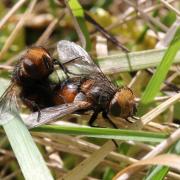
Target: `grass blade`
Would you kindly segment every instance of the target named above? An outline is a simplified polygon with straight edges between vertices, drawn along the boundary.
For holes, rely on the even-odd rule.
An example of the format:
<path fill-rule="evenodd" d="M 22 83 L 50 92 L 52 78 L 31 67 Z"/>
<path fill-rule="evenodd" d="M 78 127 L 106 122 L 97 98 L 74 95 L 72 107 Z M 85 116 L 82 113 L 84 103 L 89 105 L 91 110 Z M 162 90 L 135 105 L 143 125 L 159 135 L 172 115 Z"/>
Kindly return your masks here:
<path fill-rule="evenodd" d="M 47 167 L 43 158 L 33 140 L 29 132 L 26 127 L 19 118 L 18 118 L 14 116 L 9 122 L 3 125 L 3 127 L 9 140 L 15 155 L 17 159 L 25 179 L 30 180 L 35 179 L 42 180 L 46 179 L 47 180 L 52 180 L 53 178 L 50 173 L 49 169 Z"/>
<path fill-rule="evenodd" d="M 129 140 L 148 142 L 160 142 L 166 138 L 168 137 L 168 135 L 164 133 L 159 133 L 140 131 L 131 130 L 119 129 L 102 128 L 98 128 L 79 126 L 75 126 L 55 125 L 44 125 L 44 126 L 33 128 L 32 131 L 40 132 L 57 133 L 67 134 L 74 135 L 81 135 L 89 137 L 93 137 L 109 139 Z"/>
<path fill-rule="evenodd" d="M 77 166 L 72 170 L 66 174 L 63 178 L 64 180 L 83 179 L 101 162 L 114 148 L 114 145 L 112 141 L 108 141 L 98 150 L 94 152 L 91 156 L 84 160 Z"/>
<path fill-rule="evenodd" d="M 142 168 L 143 166 L 152 165 L 156 165 L 156 164 L 169 166 L 169 167 L 173 168 L 179 172 L 180 170 L 180 165 L 179 160 L 180 162 L 180 157 L 176 155 L 172 154 L 164 154 L 160 155 L 150 158 L 139 161 L 136 163 L 125 168 L 118 173 L 112 180 L 123 179 L 124 176 L 126 180 L 127 174 L 138 172 L 139 168 Z"/>
<path fill-rule="evenodd" d="M 141 104 L 147 104 L 151 102 L 159 91 L 162 83 L 164 81 L 170 67 L 177 53 L 180 48 L 180 37 L 175 38 L 168 48 L 160 64 L 157 68 L 156 72 L 155 73 L 148 84 L 141 99 Z"/>
<path fill-rule="evenodd" d="M 169 172 L 169 167 L 165 166 L 156 166 L 156 167 L 152 169 L 144 180 L 149 180 L 154 179 L 163 180 L 168 172 Z M 168 153 L 178 154 L 179 156 L 180 152 L 180 141 L 178 141 L 173 148 L 170 149 Z"/>
<path fill-rule="evenodd" d="M 134 71 L 158 66 L 162 59 L 167 49 L 163 48 L 165 49 L 157 49 L 141 51 L 133 52 L 128 53 L 129 59 L 129 64 L 128 62 L 127 55 L 122 53 L 120 54 L 109 55 L 107 56 L 98 58 L 97 60 L 100 67 L 105 74 L 112 74 L 122 72 L 131 71 L 131 69 Z M 180 61 L 180 51 L 179 51 L 173 61 L 173 63 L 179 63 Z"/>
<path fill-rule="evenodd" d="M 161 165 L 157 166 L 154 168 L 153 169 L 148 176 L 143 179 L 146 180 L 153 180 L 154 179 L 163 180 L 167 174 L 169 170 L 169 167 L 163 166 L 159 166 Z"/>
<path fill-rule="evenodd" d="M 79 32 L 79 33 L 77 32 L 79 36 L 80 36 L 80 33 L 83 32 L 82 33 L 85 38 L 85 46 L 84 48 L 88 51 L 90 50 L 91 46 L 89 35 L 89 34 L 86 24 L 84 16 L 83 6 L 82 8 L 81 4 L 77 1 L 79 0 L 70 0 L 68 1 L 67 2 L 68 6 L 70 9 L 74 17 L 75 17 L 80 28 L 78 28 L 78 29 L 82 32 Z M 75 25 L 76 29 L 77 27 Z M 77 29 L 75 30 L 77 31 Z"/>
<path fill-rule="evenodd" d="M 51 180 L 53 179 L 48 168 L 47 167 L 45 162 L 37 147 L 32 138 L 27 128 L 22 121 L 17 111 L 9 112 L 8 108 L 4 115 L 1 111 L 0 118 L 0 125 L 2 125 L 9 140 L 15 155 L 17 159 L 25 179 L 29 180 L 36 179 L 41 180 L 48 179 L 46 180 Z M 7 86 L 8 85 L 7 81 L 1 79 L 0 81 L 2 84 L 0 90 L 1 95 L 3 91 Z"/>

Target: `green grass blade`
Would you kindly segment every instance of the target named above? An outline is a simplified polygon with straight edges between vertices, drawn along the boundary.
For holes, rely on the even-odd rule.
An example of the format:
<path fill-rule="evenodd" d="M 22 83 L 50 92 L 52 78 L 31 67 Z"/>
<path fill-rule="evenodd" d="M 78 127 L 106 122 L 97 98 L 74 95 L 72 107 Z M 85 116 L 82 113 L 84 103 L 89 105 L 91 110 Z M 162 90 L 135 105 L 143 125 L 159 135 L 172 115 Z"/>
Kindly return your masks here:
<path fill-rule="evenodd" d="M 92 137 L 110 139 L 129 140 L 148 142 L 160 142 L 166 138 L 168 137 L 168 135 L 164 133 L 159 133 L 140 131 L 130 130 L 120 129 L 100 128 L 86 127 L 78 126 L 74 126 L 54 125 L 44 125 L 44 126 L 33 128 L 32 131 L 41 132 L 55 133 L 59 133 L 73 135 L 82 135 L 88 137 Z"/>
<path fill-rule="evenodd" d="M 143 179 L 146 180 L 154 180 L 158 179 L 159 180 L 163 180 L 167 174 L 169 170 L 169 167 L 163 166 L 159 166 L 161 165 L 157 166 L 154 168 L 153 169 L 151 173 L 145 178 Z"/>
<path fill-rule="evenodd" d="M 141 104 L 147 104 L 151 102 L 159 91 L 162 83 L 165 79 L 169 69 L 176 55 L 180 48 L 180 37 L 177 38 L 177 40 L 175 36 L 175 40 L 171 43 L 166 52 L 160 64 L 157 68 L 157 69 L 155 73 L 148 84 L 145 90 L 141 99 Z"/>
<path fill-rule="evenodd" d="M 159 180 L 163 180 L 166 176 L 169 171 L 169 167 L 165 166 L 157 166 L 152 169 L 144 180 L 154 180 L 158 179 Z M 179 156 L 180 152 L 180 141 L 178 141 L 175 145 L 174 147 L 169 150 L 169 153 L 178 154 Z"/>
<path fill-rule="evenodd" d="M 30 180 L 34 179 L 40 180 L 44 180 L 44 179 L 48 180 L 52 180 L 53 178 L 50 173 L 49 169 L 48 169 L 44 160 L 38 149 L 31 136 L 27 128 L 22 121 L 21 118 L 15 108 L 13 112 L 11 112 L 7 108 L 6 111 L 7 112 L 1 111 L 0 118 L 0 125 L 2 125 L 9 140 L 12 148 L 19 164 L 25 179 Z M 0 94 L 4 93 L 3 92 L 6 88 L 8 84 L 8 82 L 4 80 L 0 79 L 1 86 L 0 89 Z M 12 102 L 11 105 L 12 107 Z"/>
<path fill-rule="evenodd" d="M 131 68 L 134 72 L 135 71 L 152 67 L 155 67 L 159 65 L 167 49 L 151 49 L 153 50 L 149 50 L 133 52 L 128 53 L 129 57 L 129 63 L 128 62 L 127 55 L 123 53 L 117 53 L 113 55 L 109 55 L 104 57 L 101 57 L 97 59 L 97 62 L 102 70 L 105 74 L 112 74 L 122 72 L 131 71 Z M 180 63 L 180 51 L 179 51 L 173 61 L 173 63 Z"/>
<path fill-rule="evenodd" d="M 90 39 L 88 30 L 86 24 L 84 16 L 83 6 L 82 8 L 81 4 L 77 1 L 79 0 L 69 0 L 68 3 L 69 7 L 71 10 L 74 17 L 76 17 L 76 19 L 84 36 L 86 40 L 86 50 L 89 51 L 91 47 Z"/>
<path fill-rule="evenodd" d="M 14 116 L 9 122 L 3 125 L 3 127 L 10 142 L 12 148 L 17 159 L 25 179 L 30 180 L 35 179 L 42 180 L 46 179 L 47 180 L 52 180 L 53 178 L 50 173 L 49 169 L 47 167 L 43 158 L 38 149 L 25 125 L 24 125 L 20 119 Z"/>

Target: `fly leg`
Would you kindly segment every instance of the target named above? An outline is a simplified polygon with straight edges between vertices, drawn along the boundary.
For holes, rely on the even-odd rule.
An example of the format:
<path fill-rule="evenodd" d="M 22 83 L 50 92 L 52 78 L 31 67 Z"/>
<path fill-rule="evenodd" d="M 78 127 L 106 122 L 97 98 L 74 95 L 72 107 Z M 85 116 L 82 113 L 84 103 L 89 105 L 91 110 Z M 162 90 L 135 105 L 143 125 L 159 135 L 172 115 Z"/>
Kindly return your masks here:
<path fill-rule="evenodd" d="M 59 66 L 63 71 L 67 77 L 68 79 L 69 77 L 68 73 L 69 73 L 68 69 L 60 62 L 56 59 L 54 59 L 54 63 L 55 65 L 59 65 Z"/>
<path fill-rule="evenodd" d="M 130 123 L 133 123 L 141 118 L 135 116 L 131 116 L 129 117 L 133 119 L 131 120 L 127 118 L 124 119 Z M 133 120 L 134 120 L 134 121 L 133 122 Z"/>
<path fill-rule="evenodd" d="M 118 128 L 116 125 L 116 123 L 115 125 L 107 114 L 107 112 L 103 111 L 102 114 L 103 118 L 107 120 L 115 129 L 119 129 Z M 118 143 L 113 139 L 111 139 L 114 144 L 116 147 L 117 149 L 118 147 Z"/>
<path fill-rule="evenodd" d="M 36 110 L 37 110 L 38 113 L 37 122 L 39 122 L 41 116 L 41 112 L 39 107 L 38 104 L 33 101 L 21 96 L 22 101 L 27 105 L 30 106 L 33 111 Z"/>
<path fill-rule="evenodd" d="M 118 128 L 116 125 L 110 118 L 107 114 L 108 113 L 104 112 L 102 114 L 103 118 L 109 122 L 115 129 L 119 129 Z"/>
<path fill-rule="evenodd" d="M 71 63 L 80 59 L 86 58 L 84 56 L 80 56 L 75 58 L 69 60 L 69 61 L 62 63 L 60 62 L 56 59 L 54 59 L 54 64 L 56 64 L 60 66 L 68 78 L 69 78 L 69 75 L 67 74 L 76 75 L 80 75 L 69 71 L 66 67 L 65 65 L 67 65 Z M 83 75 L 82 73 L 81 75 Z"/>
<path fill-rule="evenodd" d="M 127 118 L 125 118 L 126 121 L 130 123 L 133 123 L 133 121 L 132 121 Z"/>
<path fill-rule="evenodd" d="M 91 117 L 88 123 L 90 125 L 88 126 L 95 127 L 97 127 L 93 125 L 94 121 L 96 120 L 99 113 L 99 111 L 94 111 L 94 112 Z"/>

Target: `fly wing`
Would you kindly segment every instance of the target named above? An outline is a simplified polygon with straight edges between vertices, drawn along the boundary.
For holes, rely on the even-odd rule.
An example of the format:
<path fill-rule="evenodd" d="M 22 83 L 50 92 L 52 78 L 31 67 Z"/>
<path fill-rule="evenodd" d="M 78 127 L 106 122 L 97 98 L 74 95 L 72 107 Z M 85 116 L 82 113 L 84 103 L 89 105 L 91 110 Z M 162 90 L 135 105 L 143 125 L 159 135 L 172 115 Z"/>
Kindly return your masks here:
<path fill-rule="evenodd" d="M 8 87 L 4 93 L 0 98 L 0 124 L 3 123 L 5 123 L 5 121 L 8 121 L 11 115 L 11 113 L 17 112 L 18 108 L 16 97 L 16 91 L 12 88 L 14 88 L 14 84 L 12 82 L 9 87 Z"/>
<path fill-rule="evenodd" d="M 66 104 L 64 104 L 57 106 L 46 108 L 41 110 L 40 118 L 38 120 L 38 112 L 35 112 L 29 115 L 24 121 L 26 125 L 27 125 L 29 129 L 35 127 L 39 126 L 57 119 L 58 118 L 62 117 L 68 114 L 74 113 L 75 111 L 85 109 L 89 107 L 90 105 L 91 104 L 83 101 L 79 101 L 79 102 L 70 103 Z"/>
<path fill-rule="evenodd" d="M 58 54 L 60 63 L 64 65 L 70 74 L 73 75 L 81 77 L 84 75 L 90 75 L 90 77 L 95 79 L 98 80 L 100 81 L 98 82 L 103 82 L 103 85 L 106 85 L 111 88 L 112 92 L 113 91 L 117 88 L 112 83 L 104 74 L 101 70 L 93 61 L 86 51 L 81 47 L 73 42 L 71 42 L 66 40 L 62 40 L 58 42 L 57 47 Z"/>
<path fill-rule="evenodd" d="M 60 63 L 66 66 L 66 67 L 70 73 L 77 75 L 87 74 L 91 74 L 92 72 L 101 73 L 101 71 L 98 67 L 92 60 L 91 58 L 85 50 L 81 47 L 73 42 L 71 42 L 66 40 L 62 40 L 58 42 L 57 47 L 58 54 Z"/>

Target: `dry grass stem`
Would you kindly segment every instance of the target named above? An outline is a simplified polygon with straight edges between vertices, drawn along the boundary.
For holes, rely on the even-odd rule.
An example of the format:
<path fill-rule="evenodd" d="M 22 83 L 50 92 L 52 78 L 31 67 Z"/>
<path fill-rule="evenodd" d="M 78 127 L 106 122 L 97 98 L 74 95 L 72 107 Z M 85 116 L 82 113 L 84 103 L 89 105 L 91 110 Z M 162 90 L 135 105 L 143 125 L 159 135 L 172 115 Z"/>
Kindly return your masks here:
<path fill-rule="evenodd" d="M 0 69 L 4 70 L 8 70 L 12 71 L 14 67 L 13 66 L 5 65 L 0 65 Z"/>
<path fill-rule="evenodd" d="M 30 14 L 35 6 L 37 0 L 33 0 L 30 4 L 26 11 L 19 22 L 17 24 L 15 28 L 12 32 L 11 34 L 6 41 L 6 42 L 3 47 L 0 53 L 0 60 L 2 60 L 4 55 L 8 50 L 11 45 L 12 45 L 14 40 L 15 40 L 16 36 L 19 32 L 23 26 L 27 16 Z"/>
<path fill-rule="evenodd" d="M 176 16 L 180 16 L 180 11 L 179 10 L 175 8 L 166 1 L 164 0 L 160 0 L 167 8 L 173 11 L 178 15 Z"/>
<path fill-rule="evenodd" d="M 86 153 L 90 154 L 94 152 L 99 149 L 100 149 L 100 146 L 93 144 L 89 142 L 75 137 L 64 135 L 51 135 L 40 133 L 34 133 L 36 134 L 40 137 L 47 137 L 49 138 L 58 144 L 63 144 L 67 146 L 71 145 L 73 148 L 73 146 L 77 148 L 83 152 Z M 110 160 L 112 160 L 119 163 L 123 161 L 124 162 L 130 164 L 135 162 L 137 161 L 133 158 L 126 156 L 125 155 L 114 152 L 110 152 L 107 156 L 106 158 Z"/>
<path fill-rule="evenodd" d="M 38 46 L 45 44 L 51 34 L 55 28 L 58 22 L 58 19 L 54 19 L 48 26 L 41 36 L 39 38 L 35 44 Z"/>
<path fill-rule="evenodd" d="M 98 94 L 99 101 L 97 102 L 101 110 L 109 112 L 109 117 L 116 126 L 118 130 L 111 130 L 112 124 L 103 117 L 104 113 L 99 113 L 94 125 L 103 129 L 89 127 L 88 123 L 93 114 L 87 102 L 79 107 L 79 101 L 67 104 L 62 102 L 54 112 L 54 107 L 47 109 L 41 109 L 40 121 L 34 118 L 38 113 L 33 114 L 24 104 L 19 101 L 19 96 L 17 96 L 21 117 L 26 120 L 30 127 L 45 125 L 30 131 L 45 160 L 45 163 L 51 171 L 53 178 L 64 180 L 85 179 L 89 180 L 108 179 L 118 172 L 122 176 L 118 180 L 150 178 L 158 170 L 160 174 L 164 170 L 158 167 L 150 169 L 149 165 L 167 165 L 167 174 L 162 178 L 180 180 L 180 174 L 175 170 L 180 170 L 179 156 L 169 154 L 177 152 L 180 136 L 179 113 L 180 93 L 179 88 L 180 64 L 180 50 L 173 56 L 179 41 L 173 41 L 175 46 L 169 46 L 173 39 L 179 37 L 176 33 L 180 25 L 180 12 L 178 8 L 180 1 L 174 0 L 148 1 L 144 0 L 136 1 L 125 0 L 121 1 L 116 0 L 108 3 L 101 2 L 101 7 L 97 3 L 66 0 L 62 2 L 53 0 L 45 1 L 34 1 L 21 0 L 17 1 L 0 3 L 1 14 L 0 27 L 2 34 L 0 41 L 0 57 L 1 65 L 0 92 L 3 92 L 10 81 L 9 74 L 13 71 L 15 63 L 21 60 L 28 48 L 34 46 L 42 46 L 50 52 L 52 59 L 62 61 L 58 58 L 57 43 L 63 39 L 75 42 L 88 49 L 90 56 L 108 78 L 116 87 L 105 91 L 109 94 L 107 109 L 101 106 L 101 95 Z M 33 155 L 25 156 L 16 149 L 16 141 L 14 150 L 9 148 L 9 141 L 1 127 L 0 134 L 0 179 L 4 180 L 17 179 L 23 179 L 24 169 L 17 165 L 16 159 L 30 158 L 37 157 Z M 116 97 L 116 89 L 120 89 L 125 86 L 131 88 L 135 96 L 135 103 L 140 104 L 137 108 L 138 112 L 142 113 L 141 117 L 136 119 L 137 114 L 133 112 L 127 114 L 132 116 L 125 118 L 118 116 L 110 116 L 115 112 L 111 112 L 112 98 Z M 53 106 L 57 88 L 67 85 L 66 76 L 56 63 L 53 73 L 42 81 L 50 84 L 47 94 L 51 96 L 48 105 L 41 105 L 49 107 L 49 103 Z M 102 37 L 101 31 L 83 15 L 83 12 L 88 14 L 110 34 L 131 51 L 127 53 L 122 52 L 110 39 Z M 156 68 L 170 51 L 167 57 L 174 57 L 171 67 L 164 66 L 155 83 L 148 85 Z M 70 73 L 75 67 L 70 67 L 74 62 L 80 72 L 82 66 L 77 63 L 86 58 L 80 58 L 64 65 L 69 69 L 69 78 L 77 76 Z M 152 94 L 146 99 L 146 90 L 149 85 L 157 96 Z M 39 105 L 41 98 L 38 93 L 37 97 L 33 95 L 32 99 Z M 141 101 L 147 102 L 148 98 L 153 99 L 152 103 L 142 106 Z M 93 79 L 97 69 L 93 70 L 87 66 L 87 72 L 89 68 Z M 77 93 L 81 92 L 82 82 L 78 80 L 78 85 Z M 83 115 L 79 110 L 81 106 L 88 109 Z M 28 166 L 32 166 L 30 160 L 20 161 Z M 20 64 L 17 74 L 22 70 L 26 70 L 25 66 Z M 104 138 L 115 138 L 119 148 L 110 140 Z M 126 107 L 121 107 L 120 113 L 131 110 Z M 38 175 L 48 177 L 43 169 Z M 162 81 L 163 73 L 168 71 L 166 79 Z M 104 84 L 105 79 L 102 79 L 102 88 L 110 84 Z M 27 173 L 31 171 L 35 168 L 27 168 Z M 126 93 L 119 98 L 126 99 Z M 33 153 L 31 146 L 27 152 Z M 41 162 L 37 160 L 37 170 Z M 31 142 L 25 138 L 23 143 Z M 49 67 L 49 63 L 44 62 L 45 65 Z M 7 131 L 12 132 L 11 126 Z M 13 132 L 10 139 L 15 137 Z M 160 83 L 160 90 L 156 89 Z M 48 119 L 51 115 L 54 120 Z M 82 65 L 87 65 L 83 60 Z M 28 177 L 33 175 L 32 171 Z M 42 87 L 42 91 L 47 88 Z M 89 101 L 89 95 L 86 100 Z"/>
<path fill-rule="evenodd" d="M 138 121 L 136 125 L 138 124 L 138 126 L 141 125 L 139 126 L 143 126 L 151 121 L 156 117 L 163 112 L 172 105 L 180 99 L 180 93 L 179 93 L 175 95 L 164 102 L 162 103 L 158 106 L 146 114 L 142 116 L 140 121 Z"/>
<path fill-rule="evenodd" d="M 177 30 L 180 26 L 180 17 L 177 17 L 177 19 L 173 24 L 168 30 L 166 33 L 164 38 L 159 41 L 156 45 L 156 48 L 163 48 L 168 46 L 172 40 Z"/>
<path fill-rule="evenodd" d="M 63 177 L 64 180 L 71 180 L 78 179 L 78 180 L 82 179 L 88 175 L 105 157 L 115 148 L 114 143 L 111 141 L 109 141 L 105 143 L 100 149 L 95 152 L 88 158 L 83 161 L 72 170 Z"/>
<path fill-rule="evenodd" d="M 106 30 L 110 30 L 119 26 L 123 24 L 136 18 L 138 18 L 136 17 L 140 15 L 140 13 L 138 12 L 134 15 L 135 14 L 131 15 L 130 15 L 122 19 L 120 18 L 119 17 L 117 22 L 112 24 L 106 28 Z M 149 13 L 155 10 L 156 10 L 161 8 L 165 5 L 161 3 L 162 4 L 157 4 L 148 8 L 147 8 L 143 10 L 145 14 L 146 13 Z M 171 3 L 172 3 L 178 0 L 170 0 L 166 2 Z M 135 10 L 134 11 L 135 13 Z"/>
<path fill-rule="evenodd" d="M 0 22 L 0 29 L 2 29 L 2 28 L 7 22 L 12 15 L 27 1 L 25 0 L 19 0 L 9 11 L 2 19 Z"/>
<path fill-rule="evenodd" d="M 140 159 L 143 160 L 144 160 L 152 158 L 162 153 L 167 150 L 170 146 L 180 139 L 180 129 L 178 129 L 173 133 L 165 140 L 158 145 L 151 151 L 142 158 Z M 136 167 L 128 173 L 126 173 L 126 178 L 124 180 L 129 178 L 132 174 L 138 171 L 139 171 L 145 167 L 138 166 Z"/>
<path fill-rule="evenodd" d="M 163 141 L 158 145 L 151 151 L 142 158 L 143 159 L 145 159 L 150 158 L 162 153 L 167 150 L 170 146 L 180 139 L 180 128 L 178 129 L 170 135 L 167 139 Z"/>
<path fill-rule="evenodd" d="M 144 10 L 143 10 L 138 6 L 135 4 L 131 2 L 133 1 L 125 0 L 124 0 L 125 2 L 132 6 L 137 10 L 138 10 L 138 11 L 143 19 L 144 19 L 147 24 L 148 22 L 149 27 L 156 33 L 157 33 L 157 31 L 155 27 L 153 26 L 155 25 L 161 28 L 161 30 L 163 30 L 165 32 L 169 29 L 163 24 L 159 21 L 145 13 Z"/>
<path fill-rule="evenodd" d="M 0 180 L 13 180 L 11 179 L 18 177 L 16 176 L 22 172 L 19 170 L 17 170 L 7 176 L 4 177 Z"/>

